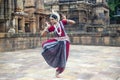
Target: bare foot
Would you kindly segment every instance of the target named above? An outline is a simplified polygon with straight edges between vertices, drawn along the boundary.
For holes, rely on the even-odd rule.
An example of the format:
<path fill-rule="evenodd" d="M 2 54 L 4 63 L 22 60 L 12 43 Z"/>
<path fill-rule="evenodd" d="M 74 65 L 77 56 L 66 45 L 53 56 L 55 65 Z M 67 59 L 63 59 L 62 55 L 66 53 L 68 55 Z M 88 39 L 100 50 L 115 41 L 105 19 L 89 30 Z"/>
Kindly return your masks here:
<path fill-rule="evenodd" d="M 56 78 L 60 78 L 60 74 L 59 76 L 60 73 L 56 71 L 56 75 L 55 73 Z"/>
<path fill-rule="evenodd" d="M 56 75 L 56 78 L 62 78 L 58 75 Z"/>

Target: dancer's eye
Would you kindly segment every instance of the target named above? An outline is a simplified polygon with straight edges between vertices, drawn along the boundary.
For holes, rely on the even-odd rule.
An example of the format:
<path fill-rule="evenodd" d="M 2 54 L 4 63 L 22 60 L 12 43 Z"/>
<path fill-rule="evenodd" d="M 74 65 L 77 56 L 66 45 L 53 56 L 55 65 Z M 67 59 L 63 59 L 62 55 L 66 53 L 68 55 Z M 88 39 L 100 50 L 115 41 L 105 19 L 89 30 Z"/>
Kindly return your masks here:
<path fill-rule="evenodd" d="M 49 20 L 53 20 L 55 19 L 51 19 Z"/>

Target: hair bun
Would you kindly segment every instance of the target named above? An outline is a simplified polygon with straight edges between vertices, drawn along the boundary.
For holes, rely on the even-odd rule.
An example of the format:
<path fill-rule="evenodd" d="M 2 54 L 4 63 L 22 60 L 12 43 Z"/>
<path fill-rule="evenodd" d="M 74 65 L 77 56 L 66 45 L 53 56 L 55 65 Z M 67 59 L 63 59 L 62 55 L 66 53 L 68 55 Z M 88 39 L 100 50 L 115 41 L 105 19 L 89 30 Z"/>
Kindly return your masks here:
<path fill-rule="evenodd" d="M 60 21 L 60 15 L 56 12 L 53 10 L 52 11 L 52 15 L 53 15 L 57 16 L 57 20 Z"/>

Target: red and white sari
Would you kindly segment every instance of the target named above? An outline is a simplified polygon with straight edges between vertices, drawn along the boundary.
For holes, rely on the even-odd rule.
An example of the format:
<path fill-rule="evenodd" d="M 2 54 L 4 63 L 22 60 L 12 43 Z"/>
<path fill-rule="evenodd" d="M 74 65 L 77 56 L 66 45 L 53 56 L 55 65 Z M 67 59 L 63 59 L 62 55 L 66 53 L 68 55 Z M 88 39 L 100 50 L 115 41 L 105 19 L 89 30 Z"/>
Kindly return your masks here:
<path fill-rule="evenodd" d="M 65 25 L 67 24 L 67 20 L 63 20 L 58 23 L 59 24 L 58 28 L 57 26 L 51 26 L 48 28 L 48 32 L 53 32 L 53 30 L 56 35 L 56 37 L 52 39 L 50 39 L 42 43 L 43 50 L 42 55 L 47 63 L 51 66 L 58 69 L 55 70 L 60 73 L 62 73 L 64 71 L 68 57 L 69 53 L 69 47 L 70 45 L 69 38 L 66 33 L 64 28 L 64 24 Z"/>

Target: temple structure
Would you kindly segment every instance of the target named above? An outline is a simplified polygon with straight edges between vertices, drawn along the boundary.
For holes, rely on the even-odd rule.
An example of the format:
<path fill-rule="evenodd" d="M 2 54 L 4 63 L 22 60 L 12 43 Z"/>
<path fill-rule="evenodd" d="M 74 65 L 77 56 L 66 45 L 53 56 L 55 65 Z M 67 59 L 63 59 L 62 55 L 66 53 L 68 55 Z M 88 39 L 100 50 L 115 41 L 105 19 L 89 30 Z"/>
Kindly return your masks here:
<path fill-rule="evenodd" d="M 56 0 L 56 2 L 51 1 L 50 0 L 48 4 L 50 7 L 51 8 L 59 12 L 61 12 L 67 16 L 67 18 L 69 18 L 74 19 L 77 23 L 84 24 L 95 24 L 99 25 L 97 24 L 104 25 L 109 24 L 109 8 L 107 4 L 107 0 Z"/>
<path fill-rule="evenodd" d="M 41 32 L 39 31 L 43 28 L 44 22 L 45 19 L 47 14 L 45 13 L 44 6 L 44 0 L 0 0 L 0 32 L 4 33 L 11 32 L 10 30 L 11 28 L 15 30 L 15 33 L 24 33 L 29 32 L 34 33 Z"/>
<path fill-rule="evenodd" d="M 109 9 L 106 0 L 0 0 L 0 52 L 7 51 L 12 51 L 26 49 L 32 49 L 37 47 L 41 47 L 43 41 L 45 41 L 53 36 L 52 34 L 48 34 L 47 37 L 42 37 L 39 32 L 44 28 L 43 25 L 44 27 L 45 20 L 47 20 L 50 13 L 52 9 L 61 13 L 62 13 L 67 16 L 68 20 L 69 18 L 74 20 L 77 22 L 74 26 L 66 25 L 65 28 L 70 38 L 71 44 L 89 45 L 93 45 L 112 46 L 120 46 L 120 25 L 106 25 L 109 24 Z M 119 14 L 119 5 L 117 9 L 118 10 L 117 13 Z M 48 10 L 48 12 L 45 11 Z M 115 15 L 118 16 L 120 16 L 119 15 Z M 44 3 L 45 1 L 45 5 Z"/>

